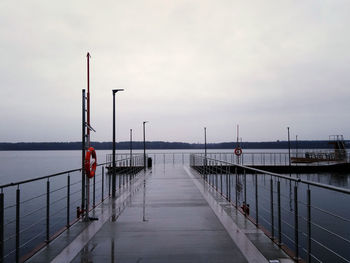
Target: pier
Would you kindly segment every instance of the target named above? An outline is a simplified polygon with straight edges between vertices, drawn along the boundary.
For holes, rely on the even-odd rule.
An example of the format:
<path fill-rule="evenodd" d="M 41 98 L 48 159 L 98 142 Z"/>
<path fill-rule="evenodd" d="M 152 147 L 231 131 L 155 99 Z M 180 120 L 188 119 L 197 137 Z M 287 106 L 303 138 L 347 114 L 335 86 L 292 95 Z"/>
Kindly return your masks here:
<path fill-rule="evenodd" d="M 223 156 L 205 156 L 201 153 L 187 153 L 149 154 L 153 162 L 151 167 L 146 167 L 143 154 L 126 155 L 121 153 L 116 156 L 114 168 L 106 155 L 107 162 L 97 165 L 96 174 L 83 185 L 81 168 L 0 186 L 0 217 L 0 249 L 2 262 L 214 262 L 349 262 L 349 232 L 350 216 L 348 208 L 350 193 L 348 189 L 331 186 L 284 174 L 278 174 L 235 163 Z M 116 195 L 112 195 L 112 175 L 116 174 Z"/>
<path fill-rule="evenodd" d="M 183 166 L 163 165 L 159 164 L 154 169 L 145 171 L 132 185 L 125 185 L 116 199 L 112 199 L 96 208 L 93 215 L 99 218 L 97 222 L 92 222 L 80 232 L 71 229 L 58 238 L 40 253 L 32 258 L 29 262 L 178 262 L 234 262 L 267 262 L 271 260 L 282 260 L 278 262 L 290 262 L 289 257 L 260 230 L 233 207 L 230 203 L 207 184 L 193 171 L 189 167 Z M 66 247 L 61 247 L 64 242 Z"/>

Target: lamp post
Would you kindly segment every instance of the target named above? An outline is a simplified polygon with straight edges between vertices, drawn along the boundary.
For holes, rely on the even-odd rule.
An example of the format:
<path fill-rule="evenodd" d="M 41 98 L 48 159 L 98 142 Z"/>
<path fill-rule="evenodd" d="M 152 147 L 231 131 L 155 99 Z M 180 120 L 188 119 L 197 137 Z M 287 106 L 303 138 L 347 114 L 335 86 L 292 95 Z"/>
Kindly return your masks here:
<path fill-rule="evenodd" d="M 112 158 L 113 164 L 113 168 L 112 185 L 112 197 L 115 197 L 116 195 L 116 174 L 115 157 L 115 153 L 116 149 L 115 145 L 116 141 L 116 137 L 115 120 L 115 95 L 118 91 L 122 91 L 125 89 L 114 89 L 113 91 L 112 89 L 113 97 L 113 155 L 112 153 L 113 159 Z"/>
<path fill-rule="evenodd" d="M 289 163 L 289 167 L 291 164 L 291 160 L 290 157 L 291 159 L 290 152 L 290 130 L 289 132 L 290 127 L 287 127 L 288 133 L 288 149 Z"/>
<path fill-rule="evenodd" d="M 145 124 L 149 121 L 143 121 L 143 138 L 144 154 L 144 170 L 146 170 L 146 151 L 145 136 Z"/>

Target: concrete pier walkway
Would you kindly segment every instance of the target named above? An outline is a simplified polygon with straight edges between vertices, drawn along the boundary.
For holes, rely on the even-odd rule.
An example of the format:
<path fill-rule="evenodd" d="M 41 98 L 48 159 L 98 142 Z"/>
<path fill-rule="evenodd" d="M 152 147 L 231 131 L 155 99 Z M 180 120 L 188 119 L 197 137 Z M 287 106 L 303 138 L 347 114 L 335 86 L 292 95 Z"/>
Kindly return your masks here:
<path fill-rule="evenodd" d="M 98 221 L 87 223 L 81 222 L 61 236 L 40 253 L 32 258 L 29 262 L 176 262 L 267 262 L 271 260 L 280 260 L 274 262 L 291 262 L 291 260 L 258 229 L 238 212 L 219 195 L 207 185 L 188 167 L 168 165 L 157 165 L 150 171 L 141 176 L 135 184 L 121 192 L 120 197 L 116 200 L 111 200 L 97 209 L 95 216 L 99 217 Z M 80 227 L 84 224 L 89 226 Z"/>

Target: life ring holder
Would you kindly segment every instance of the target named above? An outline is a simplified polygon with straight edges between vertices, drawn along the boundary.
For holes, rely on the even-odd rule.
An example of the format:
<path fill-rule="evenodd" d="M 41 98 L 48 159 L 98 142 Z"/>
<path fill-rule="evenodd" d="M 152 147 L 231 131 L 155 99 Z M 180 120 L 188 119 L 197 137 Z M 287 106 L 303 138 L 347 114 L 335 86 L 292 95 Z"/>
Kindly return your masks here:
<path fill-rule="evenodd" d="M 234 152 L 236 156 L 240 156 L 242 153 L 242 148 L 240 147 L 236 147 L 234 151 Z"/>
<path fill-rule="evenodd" d="M 93 178 L 95 175 L 97 164 L 97 158 L 95 149 L 93 147 L 89 147 L 86 153 L 84 166 L 86 174 L 88 177 L 89 178 Z M 91 161 L 91 157 L 93 161 L 92 163 Z"/>

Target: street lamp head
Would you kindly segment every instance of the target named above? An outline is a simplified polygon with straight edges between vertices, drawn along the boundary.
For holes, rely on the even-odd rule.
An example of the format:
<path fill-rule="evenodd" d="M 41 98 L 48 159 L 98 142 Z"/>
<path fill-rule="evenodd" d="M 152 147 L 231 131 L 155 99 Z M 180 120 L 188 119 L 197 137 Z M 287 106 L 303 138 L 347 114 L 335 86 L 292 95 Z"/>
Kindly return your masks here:
<path fill-rule="evenodd" d="M 119 91 L 124 91 L 124 89 L 114 89 L 112 90 L 113 94 L 117 93 Z"/>
<path fill-rule="evenodd" d="M 148 121 L 143 121 L 143 124 L 150 122 Z"/>

